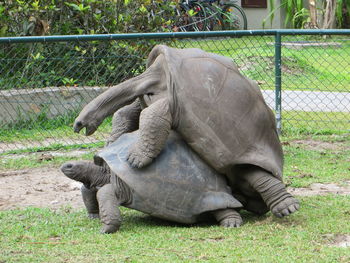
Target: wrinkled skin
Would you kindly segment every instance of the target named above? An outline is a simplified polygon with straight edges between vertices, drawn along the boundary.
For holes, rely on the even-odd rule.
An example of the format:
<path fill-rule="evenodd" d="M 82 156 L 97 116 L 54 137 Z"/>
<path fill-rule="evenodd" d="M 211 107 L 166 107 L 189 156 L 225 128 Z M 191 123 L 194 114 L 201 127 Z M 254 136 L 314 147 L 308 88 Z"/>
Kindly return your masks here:
<path fill-rule="evenodd" d="M 156 46 L 149 55 L 148 67 L 144 73 L 109 89 L 88 104 L 82 111 L 75 121 L 74 130 L 78 133 L 82 128 L 86 128 L 86 135 L 92 134 L 106 117 L 115 113 L 115 120 L 123 118 L 128 120 L 126 125 L 121 124 L 121 130 L 126 133 L 139 127 L 140 137 L 129 152 L 128 161 L 133 167 L 145 167 L 159 154 L 163 147 L 171 129 L 176 130 L 199 156 L 218 172 L 226 175 L 233 189 L 238 189 L 243 199 L 251 200 L 252 195 L 260 198 L 257 210 L 262 211 L 263 203 L 278 217 L 286 216 L 299 209 L 299 202 L 287 193 L 282 181 L 283 155 L 281 146 L 277 133 L 273 114 L 266 104 L 257 85 L 239 73 L 237 67 L 227 58 L 195 49 L 174 49 L 163 46 Z M 254 210 L 256 205 L 247 201 L 247 206 Z M 250 191 L 241 191 L 247 187 Z"/>

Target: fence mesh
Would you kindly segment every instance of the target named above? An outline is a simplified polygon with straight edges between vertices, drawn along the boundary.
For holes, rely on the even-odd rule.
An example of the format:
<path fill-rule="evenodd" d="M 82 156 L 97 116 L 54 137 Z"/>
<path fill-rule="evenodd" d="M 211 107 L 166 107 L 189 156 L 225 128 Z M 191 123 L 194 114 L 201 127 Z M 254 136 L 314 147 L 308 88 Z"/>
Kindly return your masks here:
<path fill-rule="evenodd" d="M 350 127 L 350 39 L 337 36 L 329 37 L 291 36 L 284 36 L 282 46 L 282 75 L 283 83 L 282 106 L 284 110 L 283 122 L 287 125 L 291 124 L 300 126 L 306 129 L 317 129 L 321 131 L 332 130 L 345 130 L 349 131 Z"/>
<path fill-rule="evenodd" d="M 255 36 L 190 38 L 134 39 L 126 40 L 90 41 L 86 40 L 50 42 L 38 43 L 34 42 L 20 43 L 0 43 L 0 152 L 4 154 L 15 150 L 49 146 L 58 147 L 65 145 L 88 144 L 102 144 L 110 131 L 110 119 L 106 121 L 93 136 L 89 137 L 73 133 L 72 124 L 82 107 L 108 87 L 139 74 L 145 69 L 145 60 L 152 47 L 157 44 L 164 44 L 179 48 L 198 48 L 232 58 L 242 73 L 258 83 L 269 106 L 274 110 L 275 104 L 275 39 L 273 35 Z M 283 131 L 291 130 L 321 132 L 350 132 L 350 36 L 334 36 L 325 38 L 321 36 L 282 36 L 282 109 Z"/>

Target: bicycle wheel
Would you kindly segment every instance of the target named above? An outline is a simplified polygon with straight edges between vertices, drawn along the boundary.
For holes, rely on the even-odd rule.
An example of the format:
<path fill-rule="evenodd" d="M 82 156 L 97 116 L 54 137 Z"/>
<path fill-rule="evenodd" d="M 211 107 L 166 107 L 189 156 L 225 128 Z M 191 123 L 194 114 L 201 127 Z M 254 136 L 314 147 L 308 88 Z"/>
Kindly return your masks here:
<path fill-rule="evenodd" d="M 192 11 L 187 11 L 192 13 L 191 17 L 190 15 L 192 22 L 192 30 L 195 31 L 206 31 L 207 25 L 207 17 L 206 10 L 200 3 L 196 2 L 192 2 L 191 4 L 190 2 L 190 10 Z"/>
<path fill-rule="evenodd" d="M 183 31 L 181 32 L 185 32 L 190 31 L 190 27 L 189 25 L 191 22 L 191 20 L 187 12 L 187 9 L 185 5 L 181 4 L 175 8 L 175 19 L 173 29 L 173 31 L 178 32 Z"/>
<path fill-rule="evenodd" d="M 180 3 L 178 7 L 177 7 L 175 11 L 176 15 L 174 30 L 175 31 L 180 31 L 184 32 L 191 31 L 204 31 L 206 27 L 206 15 L 203 7 L 198 3 L 190 3 L 190 5 L 182 3 Z"/>
<path fill-rule="evenodd" d="M 222 13 L 223 29 L 226 30 L 246 30 L 247 28 L 247 18 L 244 11 L 241 7 L 237 5 L 232 3 L 229 3 L 224 5 L 222 9 Z"/>

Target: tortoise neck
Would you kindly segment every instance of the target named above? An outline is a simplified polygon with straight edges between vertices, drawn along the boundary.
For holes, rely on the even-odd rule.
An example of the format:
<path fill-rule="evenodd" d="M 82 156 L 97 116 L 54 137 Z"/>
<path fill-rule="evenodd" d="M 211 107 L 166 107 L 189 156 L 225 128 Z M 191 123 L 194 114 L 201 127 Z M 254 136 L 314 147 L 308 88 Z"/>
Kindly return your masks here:
<path fill-rule="evenodd" d="M 86 182 L 83 182 L 84 184 L 85 185 L 89 188 L 101 187 L 110 182 L 110 174 L 109 170 L 102 166 L 94 165 L 96 164 L 91 163 L 91 165 L 89 168 L 89 172 L 85 176 Z"/>
<path fill-rule="evenodd" d="M 111 181 L 112 185 L 114 185 L 115 186 L 116 194 L 117 197 L 120 202 L 121 205 L 126 206 L 130 205 L 132 202 L 132 193 L 130 187 L 120 178 L 114 173 L 112 171 Z"/>

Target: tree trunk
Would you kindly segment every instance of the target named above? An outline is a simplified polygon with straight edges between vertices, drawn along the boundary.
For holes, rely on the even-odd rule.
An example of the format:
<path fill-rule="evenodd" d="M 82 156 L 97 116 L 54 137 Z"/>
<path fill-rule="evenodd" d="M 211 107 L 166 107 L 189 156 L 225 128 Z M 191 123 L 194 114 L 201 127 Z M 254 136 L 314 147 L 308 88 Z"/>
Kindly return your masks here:
<path fill-rule="evenodd" d="M 323 25 L 323 29 L 328 29 L 333 28 L 335 20 L 335 13 L 337 1 L 335 0 L 326 0 L 325 14 L 324 17 Z"/>
<path fill-rule="evenodd" d="M 316 4 L 316 0 L 309 0 L 310 17 L 310 28 L 320 28 L 318 27 L 317 18 L 317 13 Z"/>

